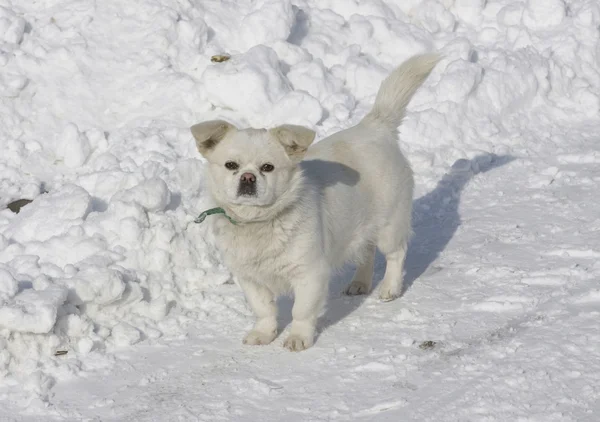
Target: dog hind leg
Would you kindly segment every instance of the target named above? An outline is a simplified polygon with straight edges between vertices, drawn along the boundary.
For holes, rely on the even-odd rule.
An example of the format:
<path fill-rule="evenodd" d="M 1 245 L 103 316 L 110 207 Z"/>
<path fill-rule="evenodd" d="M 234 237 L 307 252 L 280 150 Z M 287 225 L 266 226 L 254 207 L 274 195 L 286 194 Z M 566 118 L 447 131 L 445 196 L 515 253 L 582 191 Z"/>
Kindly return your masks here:
<path fill-rule="evenodd" d="M 366 259 L 358 266 L 351 283 L 345 291 L 346 295 L 359 295 L 368 294 L 372 287 L 374 264 L 376 248 L 374 244 L 367 247 L 366 252 Z"/>
<path fill-rule="evenodd" d="M 387 262 L 385 274 L 380 286 L 379 296 L 382 301 L 391 301 L 399 297 L 403 292 L 403 273 L 404 265 L 407 249 L 407 243 L 405 240 L 399 247 L 398 249 L 392 252 L 385 253 L 386 260 Z"/>

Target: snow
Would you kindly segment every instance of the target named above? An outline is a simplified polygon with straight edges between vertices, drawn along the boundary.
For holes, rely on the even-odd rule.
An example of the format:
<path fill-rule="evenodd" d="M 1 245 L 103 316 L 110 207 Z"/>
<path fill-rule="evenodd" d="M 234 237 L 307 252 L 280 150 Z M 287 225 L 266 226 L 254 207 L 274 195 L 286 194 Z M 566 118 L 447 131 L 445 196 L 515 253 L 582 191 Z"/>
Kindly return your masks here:
<path fill-rule="evenodd" d="M 597 420 L 600 409 L 600 253 L 597 185 L 600 181 L 600 50 L 597 43 L 600 6 L 596 0 L 405 0 L 123 1 L 0 0 L 0 381 L 0 420 L 335 420 Z M 320 138 L 356 123 L 369 110 L 380 82 L 390 70 L 411 55 L 434 50 L 445 56 L 411 103 L 399 140 L 415 171 L 418 186 L 414 207 L 414 232 L 406 264 L 407 294 L 392 303 L 341 295 L 353 268 L 332 280 L 330 303 L 314 348 L 294 355 L 281 348 L 282 335 L 271 346 L 249 347 L 240 343 L 253 318 L 238 287 L 222 263 L 205 226 L 192 221 L 207 205 L 202 166 L 188 127 L 216 117 L 255 127 L 292 123 L 311 126 Z M 290 323 L 290 299 L 281 299 L 282 327 Z M 33 199 L 16 215 L 5 206 L 17 199 Z M 381 280 L 385 263 L 379 255 L 374 279 Z M 214 54 L 231 54 L 229 61 L 211 63 Z"/>

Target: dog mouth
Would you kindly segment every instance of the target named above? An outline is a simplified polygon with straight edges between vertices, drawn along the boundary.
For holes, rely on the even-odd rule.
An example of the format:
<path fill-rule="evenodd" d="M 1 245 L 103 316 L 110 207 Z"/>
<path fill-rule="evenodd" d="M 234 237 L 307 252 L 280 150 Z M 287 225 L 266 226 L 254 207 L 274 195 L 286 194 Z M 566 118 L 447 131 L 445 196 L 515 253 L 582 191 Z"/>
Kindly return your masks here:
<path fill-rule="evenodd" d="M 240 183 L 239 188 L 238 186 L 237 196 L 240 197 L 240 196 L 245 197 L 254 197 L 257 195 L 256 186 L 257 185 L 253 184 Z"/>

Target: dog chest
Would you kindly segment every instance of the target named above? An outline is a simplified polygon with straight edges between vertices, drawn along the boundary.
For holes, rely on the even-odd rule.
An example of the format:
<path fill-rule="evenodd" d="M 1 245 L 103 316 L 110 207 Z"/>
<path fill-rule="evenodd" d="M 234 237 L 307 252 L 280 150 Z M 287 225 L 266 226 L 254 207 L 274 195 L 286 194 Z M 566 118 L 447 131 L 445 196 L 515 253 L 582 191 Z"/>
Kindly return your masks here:
<path fill-rule="evenodd" d="M 298 256 L 293 245 L 292 238 L 288 232 L 269 225 L 259 225 L 236 227 L 230 225 L 217 228 L 215 233 L 218 246 L 229 269 L 239 278 L 267 285 L 275 291 L 289 290 L 290 284 L 304 263 L 302 258 Z"/>

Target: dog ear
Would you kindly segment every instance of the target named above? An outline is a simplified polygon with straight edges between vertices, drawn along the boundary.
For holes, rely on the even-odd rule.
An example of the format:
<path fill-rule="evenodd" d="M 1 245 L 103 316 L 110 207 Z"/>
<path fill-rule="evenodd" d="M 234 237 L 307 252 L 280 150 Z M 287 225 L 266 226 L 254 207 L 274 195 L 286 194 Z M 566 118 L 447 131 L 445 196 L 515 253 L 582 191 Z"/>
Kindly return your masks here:
<path fill-rule="evenodd" d="M 234 129 L 234 126 L 229 123 L 222 120 L 214 120 L 212 121 L 202 122 L 191 127 L 190 129 L 196 141 L 196 145 L 199 152 L 204 156 L 209 152 L 215 148 L 218 143 L 222 140 L 228 131 Z"/>
<path fill-rule="evenodd" d="M 291 159 L 295 161 L 301 161 L 310 145 L 313 141 L 316 135 L 314 131 L 306 127 L 286 124 L 270 129 L 269 131 L 281 144 L 285 148 L 286 152 Z"/>

